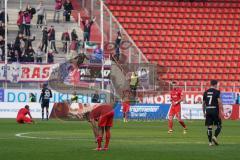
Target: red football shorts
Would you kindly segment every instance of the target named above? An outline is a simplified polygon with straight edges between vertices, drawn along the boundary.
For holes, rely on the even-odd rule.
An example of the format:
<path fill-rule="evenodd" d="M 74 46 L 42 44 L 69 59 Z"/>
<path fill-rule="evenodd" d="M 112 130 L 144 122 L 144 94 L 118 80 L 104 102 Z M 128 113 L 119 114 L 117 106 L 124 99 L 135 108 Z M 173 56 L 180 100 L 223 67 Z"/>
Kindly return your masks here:
<path fill-rule="evenodd" d="M 123 111 L 123 113 L 129 112 L 130 108 L 130 104 L 126 103 L 122 103 Z"/>
<path fill-rule="evenodd" d="M 100 117 L 98 122 L 98 126 L 101 127 L 106 127 L 104 126 L 112 127 L 113 125 L 114 111 L 112 111 Z"/>
<path fill-rule="evenodd" d="M 175 105 L 172 105 L 169 113 L 169 116 L 173 116 L 179 114 L 181 110 L 181 105 L 179 104 Z"/>
<path fill-rule="evenodd" d="M 17 118 L 17 122 L 20 123 L 31 123 L 32 121 L 29 117 L 23 116 L 21 116 Z"/>

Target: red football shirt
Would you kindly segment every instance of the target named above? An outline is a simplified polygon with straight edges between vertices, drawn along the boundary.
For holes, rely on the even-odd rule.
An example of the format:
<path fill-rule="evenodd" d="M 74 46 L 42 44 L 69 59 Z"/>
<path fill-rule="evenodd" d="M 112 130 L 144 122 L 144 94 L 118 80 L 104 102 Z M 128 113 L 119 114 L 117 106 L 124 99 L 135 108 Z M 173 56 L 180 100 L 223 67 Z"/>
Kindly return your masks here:
<path fill-rule="evenodd" d="M 171 95 L 171 100 L 172 102 L 176 102 L 180 100 L 181 100 L 182 94 L 182 93 L 181 89 L 174 88 L 171 92 L 170 97 Z"/>
<path fill-rule="evenodd" d="M 112 105 L 107 104 L 103 104 L 101 105 L 100 105 L 93 109 L 90 113 L 90 119 L 98 120 L 100 117 L 105 115 L 113 111 Z"/>
<path fill-rule="evenodd" d="M 22 108 L 18 111 L 17 118 L 27 115 L 27 114 L 30 115 L 29 109 L 28 111 L 26 108 Z"/>

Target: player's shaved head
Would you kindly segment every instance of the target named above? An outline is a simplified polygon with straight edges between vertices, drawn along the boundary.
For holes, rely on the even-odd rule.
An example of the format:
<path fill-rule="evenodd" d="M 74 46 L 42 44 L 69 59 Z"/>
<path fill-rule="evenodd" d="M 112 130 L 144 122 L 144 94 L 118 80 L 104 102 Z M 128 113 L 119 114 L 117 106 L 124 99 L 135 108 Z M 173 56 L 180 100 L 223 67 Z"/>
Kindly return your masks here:
<path fill-rule="evenodd" d="M 215 86 L 219 83 L 218 82 L 217 80 L 211 80 L 210 84 L 212 85 L 210 86 Z"/>
<path fill-rule="evenodd" d="M 25 108 L 29 110 L 29 105 L 25 105 Z"/>

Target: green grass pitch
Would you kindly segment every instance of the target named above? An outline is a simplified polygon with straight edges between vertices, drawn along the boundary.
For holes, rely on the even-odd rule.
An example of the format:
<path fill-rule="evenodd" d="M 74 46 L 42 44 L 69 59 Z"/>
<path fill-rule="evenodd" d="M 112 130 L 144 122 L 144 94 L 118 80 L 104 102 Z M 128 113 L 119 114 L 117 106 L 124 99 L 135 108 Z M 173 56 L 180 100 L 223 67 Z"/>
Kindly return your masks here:
<path fill-rule="evenodd" d="M 114 127 L 112 130 L 112 138 L 110 144 L 110 150 L 98 152 L 93 150 L 96 147 L 90 127 L 88 123 L 76 121 L 62 122 L 56 120 L 44 121 L 37 121 L 37 124 L 33 125 L 19 125 L 15 123 L 15 120 L 7 119 L 2 119 L 0 122 L 0 159 L 3 160 L 102 160 L 100 159 L 109 160 L 183 160 L 237 160 L 240 156 L 240 125 L 239 121 L 224 121 L 223 126 L 223 130 L 219 138 L 220 146 L 209 147 L 206 135 L 206 129 L 203 125 L 203 121 L 186 121 L 188 128 L 188 133 L 184 135 L 180 126 L 176 121 L 174 124 L 175 129 L 172 135 L 167 134 L 167 121 L 135 122 L 124 123 L 120 121 L 115 121 Z M 16 134 L 20 135 L 21 137 L 17 137 Z"/>

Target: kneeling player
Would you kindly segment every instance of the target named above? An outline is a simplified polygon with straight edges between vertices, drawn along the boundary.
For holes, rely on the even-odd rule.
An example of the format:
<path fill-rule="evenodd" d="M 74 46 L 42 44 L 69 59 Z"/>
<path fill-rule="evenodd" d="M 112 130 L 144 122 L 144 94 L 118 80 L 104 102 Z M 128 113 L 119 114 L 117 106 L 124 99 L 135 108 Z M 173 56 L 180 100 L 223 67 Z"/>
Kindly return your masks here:
<path fill-rule="evenodd" d="M 108 147 L 110 140 L 111 135 L 110 130 L 113 124 L 114 113 L 113 106 L 112 104 L 102 104 L 100 105 L 99 105 L 95 108 L 89 113 L 88 114 L 88 119 L 91 124 L 92 124 L 93 128 L 93 132 L 95 132 L 94 127 L 95 129 L 98 125 L 98 133 L 96 134 L 98 146 L 97 146 L 96 150 L 100 151 L 101 149 L 102 151 L 102 145 L 101 145 L 104 134 L 105 131 L 105 144 L 103 150 L 108 150 Z"/>
<path fill-rule="evenodd" d="M 35 121 L 32 120 L 32 117 L 29 110 L 29 106 L 27 104 L 25 107 L 20 109 L 18 112 L 16 120 L 19 124 L 22 124 L 25 123 L 29 124 Z M 27 117 L 28 114 L 29 117 Z"/>

